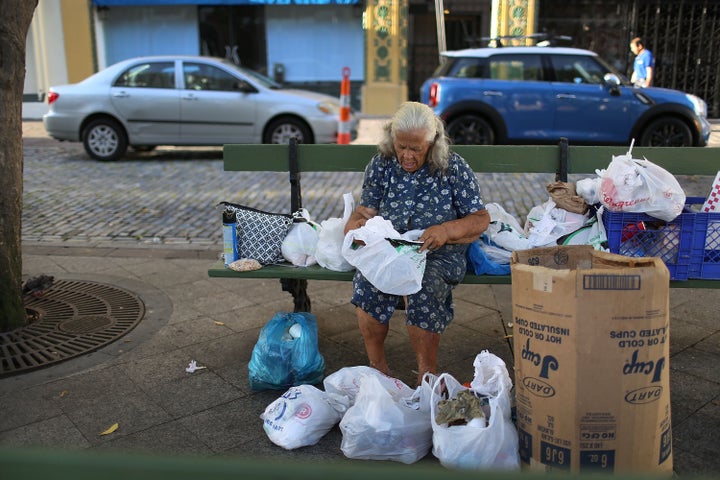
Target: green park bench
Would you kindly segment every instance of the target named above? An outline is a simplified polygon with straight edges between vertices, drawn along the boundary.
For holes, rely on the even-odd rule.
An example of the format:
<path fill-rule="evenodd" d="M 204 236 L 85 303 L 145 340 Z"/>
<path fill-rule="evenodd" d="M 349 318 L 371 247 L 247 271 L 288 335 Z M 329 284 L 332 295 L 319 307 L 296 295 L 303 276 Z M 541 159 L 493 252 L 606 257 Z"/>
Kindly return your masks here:
<path fill-rule="evenodd" d="M 302 208 L 301 174 L 305 172 L 363 172 L 369 160 L 377 150 L 376 145 L 298 144 L 292 142 L 284 145 L 228 144 L 223 148 L 224 170 L 228 172 L 288 172 L 290 185 L 288 214 Z M 626 154 L 627 146 L 572 146 L 563 138 L 557 145 L 456 145 L 452 149 L 466 159 L 474 171 L 485 173 L 555 173 L 558 180 L 567 181 L 568 174 L 594 174 L 597 169 L 606 169 L 613 155 Z M 291 267 L 279 265 L 268 265 L 258 270 L 243 272 L 234 271 L 226 267 L 222 259 L 210 266 L 208 273 L 210 277 L 237 278 L 280 278 L 283 290 L 293 294 L 296 311 L 310 311 L 310 301 L 306 294 L 307 280 L 351 281 L 354 272 L 338 272 L 315 265 L 308 267 Z M 633 158 L 646 158 L 676 175 L 692 175 L 715 176 L 720 169 L 720 148 L 674 147 L 634 147 Z M 467 272 L 462 284 L 511 284 L 510 275 L 477 275 Z M 671 288 L 720 288 L 720 280 L 701 279 L 671 280 Z"/>

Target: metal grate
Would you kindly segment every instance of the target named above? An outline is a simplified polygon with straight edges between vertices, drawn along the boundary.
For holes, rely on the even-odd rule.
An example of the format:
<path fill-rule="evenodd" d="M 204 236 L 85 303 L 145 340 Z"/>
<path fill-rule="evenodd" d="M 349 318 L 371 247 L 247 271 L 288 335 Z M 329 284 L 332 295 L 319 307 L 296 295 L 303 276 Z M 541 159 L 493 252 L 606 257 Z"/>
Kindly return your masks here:
<path fill-rule="evenodd" d="M 38 319 L 27 326 L 0 334 L 0 377 L 11 375 L 49 366 L 96 350 L 115 341 L 133 329 L 144 318 L 145 306 L 135 294 L 114 286 L 94 282 L 80 281 L 56 280 L 51 288 L 41 297 L 26 297 L 24 307 Z"/>
<path fill-rule="evenodd" d="M 634 31 L 645 39 L 656 60 L 656 78 L 653 82 L 655 86 L 677 89 L 699 96 L 707 102 L 709 117 L 714 118 L 720 116 L 720 51 L 720 2 L 712 0 L 682 0 L 671 2 L 659 0 L 634 0 L 631 21 Z"/>

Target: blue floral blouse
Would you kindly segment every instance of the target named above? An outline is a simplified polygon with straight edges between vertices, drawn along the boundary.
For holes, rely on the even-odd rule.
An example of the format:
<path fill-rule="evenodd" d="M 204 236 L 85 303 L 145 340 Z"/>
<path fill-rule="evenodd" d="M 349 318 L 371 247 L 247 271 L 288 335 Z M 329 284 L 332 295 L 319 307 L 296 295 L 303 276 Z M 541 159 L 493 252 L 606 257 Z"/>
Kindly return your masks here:
<path fill-rule="evenodd" d="M 386 157 L 379 153 L 374 156 L 366 168 L 360 202 L 362 206 L 378 210 L 380 216 L 391 221 L 395 229 L 400 233 L 415 229 L 424 229 L 451 220 L 462 218 L 473 212 L 484 209 L 477 179 L 473 171 L 464 159 L 453 151 L 449 160 L 449 166 L 444 174 L 437 172 L 431 176 L 427 162 L 414 173 L 404 171 L 395 157 Z"/>

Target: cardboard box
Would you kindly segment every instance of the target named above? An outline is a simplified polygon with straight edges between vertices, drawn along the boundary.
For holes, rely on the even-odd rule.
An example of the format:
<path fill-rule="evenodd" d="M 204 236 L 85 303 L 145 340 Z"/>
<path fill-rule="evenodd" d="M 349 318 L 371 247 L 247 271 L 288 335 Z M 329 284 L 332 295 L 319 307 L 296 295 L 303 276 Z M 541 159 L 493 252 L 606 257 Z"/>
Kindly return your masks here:
<path fill-rule="evenodd" d="M 629 472 L 672 473 L 673 462 L 672 454 L 669 367 L 669 271 L 659 258 L 633 258 L 593 250 L 591 246 L 561 246 L 513 252 L 511 263 L 516 404 L 521 460 L 525 469 L 547 471 L 625 473 Z"/>

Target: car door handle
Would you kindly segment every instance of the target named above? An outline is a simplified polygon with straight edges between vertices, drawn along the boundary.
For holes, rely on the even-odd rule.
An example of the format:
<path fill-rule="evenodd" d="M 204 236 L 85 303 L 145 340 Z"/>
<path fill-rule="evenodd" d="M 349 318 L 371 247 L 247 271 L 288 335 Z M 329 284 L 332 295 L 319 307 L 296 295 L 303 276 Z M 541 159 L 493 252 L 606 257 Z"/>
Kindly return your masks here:
<path fill-rule="evenodd" d="M 194 95 L 190 94 L 192 95 L 186 95 L 181 98 L 184 100 L 188 100 L 197 101 L 198 99 L 198 97 Z"/>
<path fill-rule="evenodd" d="M 112 94 L 113 97 L 118 98 L 125 98 L 130 96 L 127 92 L 123 91 L 119 92 L 116 92 Z"/>
<path fill-rule="evenodd" d="M 495 96 L 500 97 L 498 96 L 503 96 L 503 93 L 500 91 L 484 91 L 483 94 L 485 96 Z"/>
<path fill-rule="evenodd" d="M 576 99 L 576 95 L 572 94 L 557 94 L 556 97 L 558 99 Z"/>

